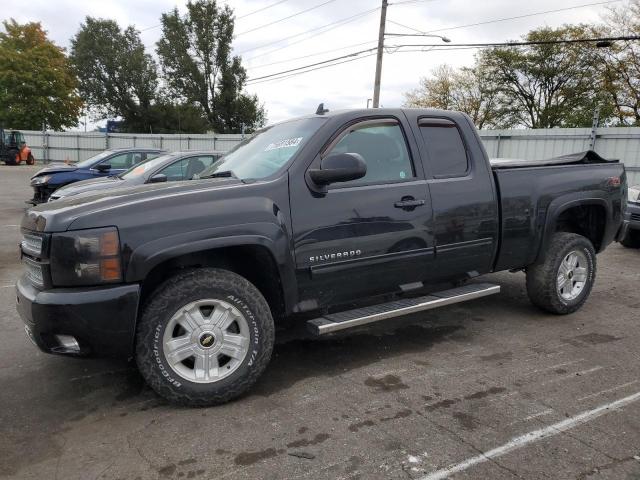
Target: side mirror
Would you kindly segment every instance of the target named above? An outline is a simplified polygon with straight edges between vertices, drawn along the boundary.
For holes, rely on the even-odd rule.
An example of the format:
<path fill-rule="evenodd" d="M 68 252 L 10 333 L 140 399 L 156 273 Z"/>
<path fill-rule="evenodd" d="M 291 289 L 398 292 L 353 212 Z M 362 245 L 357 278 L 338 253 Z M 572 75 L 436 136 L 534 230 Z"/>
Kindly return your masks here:
<path fill-rule="evenodd" d="M 159 174 L 154 175 L 149 179 L 149 183 L 160 183 L 167 182 L 168 180 L 167 176 L 164 174 L 159 173 Z"/>
<path fill-rule="evenodd" d="M 332 154 L 322 159 L 320 165 L 320 169 L 311 169 L 308 171 L 310 179 L 317 185 L 322 186 L 337 182 L 345 182 L 361 178 L 365 176 L 367 169 L 366 163 L 360 154 L 354 153 L 339 153 Z"/>
<path fill-rule="evenodd" d="M 111 167 L 111 165 L 107 163 L 108 164 L 100 164 L 95 167 L 95 168 L 98 172 L 103 173 L 110 171 Z"/>

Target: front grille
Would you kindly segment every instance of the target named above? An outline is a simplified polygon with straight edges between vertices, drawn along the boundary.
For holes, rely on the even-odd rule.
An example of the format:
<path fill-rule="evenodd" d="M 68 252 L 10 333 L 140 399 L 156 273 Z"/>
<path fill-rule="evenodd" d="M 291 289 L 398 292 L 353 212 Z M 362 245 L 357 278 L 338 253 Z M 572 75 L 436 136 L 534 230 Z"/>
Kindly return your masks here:
<path fill-rule="evenodd" d="M 41 236 L 29 234 L 25 234 L 21 243 L 21 247 L 23 252 L 31 256 L 39 258 L 42 256 L 43 237 Z"/>
<path fill-rule="evenodd" d="M 23 261 L 27 278 L 35 285 L 40 287 L 44 287 L 44 279 L 43 268 L 41 264 L 33 260 L 28 257 L 23 257 Z"/>
<path fill-rule="evenodd" d="M 640 214 L 636 213 L 632 213 L 630 218 L 631 218 L 632 221 L 640 221 Z"/>

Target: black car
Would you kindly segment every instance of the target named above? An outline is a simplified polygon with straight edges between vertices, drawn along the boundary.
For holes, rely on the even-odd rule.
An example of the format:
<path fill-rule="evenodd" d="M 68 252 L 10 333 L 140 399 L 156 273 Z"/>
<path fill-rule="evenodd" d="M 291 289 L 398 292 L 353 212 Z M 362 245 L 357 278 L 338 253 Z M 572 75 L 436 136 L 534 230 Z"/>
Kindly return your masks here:
<path fill-rule="evenodd" d="M 623 209 L 627 188 L 624 164 L 603 159 L 592 151 L 534 162 L 490 161 L 470 117 L 461 113 L 423 109 L 365 109 L 327 113 L 319 108 L 319 113 L 260 129 L 190 181 L 143 185 L 52 202 L 28 210 L 21 222 L 24 273 L 17 283 L 17 308 L 34 343 L 44 351 L 58 354 L 134 357 L 142 375 L 152 388 L 171 401 L 195 406 L 225 402 L 247 391 L 268 365 L 276 337 L 296 322 L 304 322 L 314 335 L 322 335 L 402 315 L 433 309 L 498 293 L 501 287 L 475 278 L 496 271 L 526 271 L 526 290 L 533 305 L 556 315 L 574 313 L 586 302 L 596 278 L 596 255 L 624 233 Z"/>
<path fill-rule="evenodd" d="M 122 173 L 139 163 L 148 159 L 153 158 L 164 152 L 160 149 L 148 148 L 124 148 L 107 150 L 90 158 L 72 165 L 61 164 L 48 166 L 38 171 L 31 179 L 31 185 L 34 191 L 34 197 L 26 202 L 35 205 L 46 202 L 54 191 L 68 184 L 84 180 L 108 177 Z"/>
<path fill-rule="evenodd" d="M 628 199 L 625 218 L 629 223 L 629 227 L 620 243 L 627 248 L 640 248 L 640 185 L 636 185 L 628 189 Z"/>
<path fill-rule="evenodd" d="M 59 200 L 59 199 L 86 193 L 145 184 L 187 180 L 191 180 L 215 162 L 224 153 L 215 151 L 189 151 L 168 153 L 142 162 L 119 175 L 80 181 L 56 190 L 50 197 L 49 201 Z"/>

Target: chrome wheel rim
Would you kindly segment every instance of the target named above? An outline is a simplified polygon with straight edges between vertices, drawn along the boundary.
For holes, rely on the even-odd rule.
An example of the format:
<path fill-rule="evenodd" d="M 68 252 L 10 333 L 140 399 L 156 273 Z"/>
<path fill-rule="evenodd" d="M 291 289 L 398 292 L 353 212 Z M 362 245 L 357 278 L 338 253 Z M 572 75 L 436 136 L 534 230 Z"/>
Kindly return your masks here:
<path fill-rule="evenodd" d="M 589 271 L 588 259 L 584 253 L 580 251 L 570 251 L 564 258 L 560 265 L 557 278 L 557 290 L 559 295 L 565 300 L 573 300 L 581 294 L 587 282 Z"/>
<path fill-rule="evenodd" d="M 214 383 L 230 375 L 241 365 L 247 354 L 250 342 L 250 331 L 246 318 L 236 307 L 225 301 L 217 299 L 202 299 L 188 304 L 179 309 L 170 319 L 165 329 L 163 337 L 163 351 L 165 360 L 174 372 L 184 379 L 197 383 Z"/>

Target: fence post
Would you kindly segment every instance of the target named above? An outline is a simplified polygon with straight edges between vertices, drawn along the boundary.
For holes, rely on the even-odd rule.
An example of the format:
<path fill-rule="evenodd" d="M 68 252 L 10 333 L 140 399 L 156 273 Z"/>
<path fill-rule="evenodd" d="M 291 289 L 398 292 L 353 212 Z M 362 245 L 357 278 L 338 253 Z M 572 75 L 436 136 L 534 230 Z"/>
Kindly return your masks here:
<path fill-rule="evenodd" d="M 216 148 L 216 139 L 217 137 L 214 133 L 213 138 L 213 149 L 215 152 Z"/>
<path fill-rule="evenodd" d="M 497 158 L 501 157 L 500 156 L 500 152 L 501 136 L 499 133 L 497 136 L 496 157 Z"/>
<path fill-rule="evenodd" d="M 78 133 L 76 136 L 76 161 L 79 162 L 80 160 L 80 136 Z"/>
<path fill-rule="evenodd" d="M 132 136 L 133 140 L 133 147 L 134 147 L 138 146 L 136 144 L 137 136 L 135 135 Z"/>
<path fill-rule="evenodd" d="M 600 107 L 598 105 L 594 111 L 592 126 L 589 142 L 589 150 L 594 150 L 595 148 L 597 134 L 597 130 L 599 122 Z"/>
<path fill-rule="evenodd" d="M 191 140 L 189 136 L 187 138 L 187 150 L 190 150 L 190 140 Z"/>
<path fill-rule="evenodd" d="M 109 133 L 107 132 L 105 132 L 105 145 L 104 149 L 107 150 L 109 149 L 109 143 L 110 145 L 109 138 Z"/>

